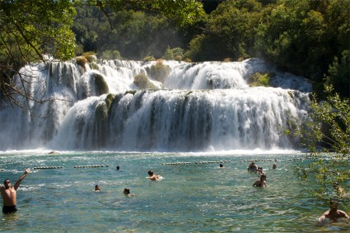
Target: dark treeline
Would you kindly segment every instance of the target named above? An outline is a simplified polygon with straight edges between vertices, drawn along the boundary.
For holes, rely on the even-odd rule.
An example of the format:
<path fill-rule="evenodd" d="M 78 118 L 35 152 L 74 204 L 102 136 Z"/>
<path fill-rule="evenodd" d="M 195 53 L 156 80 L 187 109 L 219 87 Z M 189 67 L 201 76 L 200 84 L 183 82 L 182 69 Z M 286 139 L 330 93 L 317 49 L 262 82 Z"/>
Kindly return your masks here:
<path fill-rule="evenodd" d="M 349 97 L 350 93 L 349 71 L 350 23 L 349 10 L 350 0 L 269 0 L 202 0 L 203 5 L 206 15 L 193 25 L 179 26 L 158 15 L 154 15 L 144 11 L 122 11 L 116 12 L 90 7 L 78 7 L 73 29 L 76 36 L 78 47 L 77 54 L 89 51 L 96 52 L 101 58 L 119 58 L 141 60 L 147 57 L 200 61 L 229 60 L 233 61 L 253 57 L 259 57 L 276 65 L 281 69 L 307 78 L 314 82 L 315 91 L 320 91 L 324 83 L 333 84 L 337 92 L 344 96 Z"/>

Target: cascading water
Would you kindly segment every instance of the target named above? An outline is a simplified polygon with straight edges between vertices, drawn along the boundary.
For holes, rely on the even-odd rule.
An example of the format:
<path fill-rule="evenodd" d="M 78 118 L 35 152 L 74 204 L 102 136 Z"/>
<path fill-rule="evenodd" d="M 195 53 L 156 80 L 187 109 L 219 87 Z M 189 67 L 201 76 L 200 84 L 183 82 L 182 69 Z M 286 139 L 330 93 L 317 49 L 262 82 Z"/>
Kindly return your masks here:
<path fill-rule="evenodd" d="M 311 86 L 298 77 L 287 74 L 279 73 L 259 59 L 251 59 L 241 62 L 217 62 L 189 63 L 172 61 L 154 62 L 120 61 L 114 60 L 101 62 L 90 69 L 88 65 L 81 67 L 73 62 L 55 62 L 25 66 L 21 71 L 28 82 L 24 84 L 36 99 L 43 102 L 28 101 L 27 110 L 2 105 L 0 111 L 0 150 L 29 149 L 42 148 L 64 150 L 112 149 L 117 150 L 169 150 L 174 151 L 256 149 L 292 149 L 296 139 L 286 135 L 282 132 L 289 128 L 290 120 L 303 118 L 306 113 L 308 96 Z M 255 72 L 268 72 L 276 72 L 275 78 L 271 82 L 275 87 L 249 87 L 246 81 Z M 142 72 L 148 77 L 145 82 L 153 89 L 139 89 L 134 78 Z M 276 87 L 281 86 L 286 89 Z"/>

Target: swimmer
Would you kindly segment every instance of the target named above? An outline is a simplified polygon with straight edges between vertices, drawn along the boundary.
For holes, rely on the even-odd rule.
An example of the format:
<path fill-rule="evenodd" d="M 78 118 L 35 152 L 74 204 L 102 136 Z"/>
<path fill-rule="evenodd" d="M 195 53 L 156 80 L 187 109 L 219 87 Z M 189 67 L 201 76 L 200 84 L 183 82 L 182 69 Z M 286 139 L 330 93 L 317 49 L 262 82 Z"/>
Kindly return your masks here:
<path fill-rule="evenodd" d="M 260 176 L 260 179 L 256 181 L 253 185 L 255 187 L 267 187 L 266 176 L 267 175 L 263 174 Z"/>
<path fill-rule="evenodd" d="M 258 167 L 258 168 L 257 172 L 261 175 L 264 175 L 265 174 L 262 167 Z"/>
<path fill-rule="evenodd" d="M 116 170 L 120 170 L 120 166 L 116 166 Z"/>
<path fill-rule="evenodd" d="M 222 168 L 225 166 L 222 164 L 220 164 L 219 167 Z"/>
<path fill-rule="evenodd" d="M 256 172 L 258 168 L 256 164 L 253 162 L 252 161 L 248 168 L 248 171 L 252 172 Z"/>
<path fill-rule="evenodd" d="M 123 192 L 125 196 L 132 197 L 130 196 L 135 196 L 135 194 L 130 193 L 130 189 L 126 188 L 125 188 Z"/>
<path fill-rule="evenodd" d="M 151 170 L 149 170 L 148 173 L 149 176 L 145 178 L 152 180 L 153 181 L 158 181 L 162 179 L 163 177 L 159 175 L 153 174 L 155 173 Z"/>
<path fill-rule="evenodd" d="M 277 168 L 277 164 L 275 162 L 272 167 L 272 169 L 276 169 Z"/>
<path fill-rule="evenodd" d="M 100 192 L 101 190 L 100 186 L 97 184 L 95 186 L 95 192 Z"/>
<path fill-rule="evenodd" d="M 338 202 L 336 201 L 331 200 L 330 203 L 330 210 L 326 211 L 318 220 L 320 222 L 324 221 L 327 218 L 334 222 L 336 222 L 338 218 L 345 218 L 349 219 L 349 217 L 344 211 L 340 210 L 338 210 Z"/>
<path fill-rule="evenodd" d="M 17 210 L 17 206 L 16 208 L 17 203 L 17 199 L 16 197 L 17 193 L 17 189 L 19 188 L 21 182 L 26 176 L 30 171 L 30 169 L 26 169 L 23 175 L 21 175 L 14 185 L 13 187 L 9 179 L 5 179 L 4 182 L 4 186 L 0 185 L 0 189 L 3 200 L 3 213 L 7 214 L 11 213 L 15 213 Z"/>

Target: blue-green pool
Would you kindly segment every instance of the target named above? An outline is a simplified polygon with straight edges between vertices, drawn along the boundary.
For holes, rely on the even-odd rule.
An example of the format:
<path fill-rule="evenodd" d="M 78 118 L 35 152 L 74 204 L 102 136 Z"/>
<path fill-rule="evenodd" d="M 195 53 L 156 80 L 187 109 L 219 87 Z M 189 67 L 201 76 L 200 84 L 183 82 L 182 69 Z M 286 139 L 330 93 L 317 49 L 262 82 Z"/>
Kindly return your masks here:
<path fill-rule="evenodd" d="M 27 166 L 33 170 L 23 181 L 18 191 L 18 212 L 13 215 L 1 215 L 0 232 L 316 232 L 350 232 L 350 223 L 346 221 L 332 224 L 317 224 L 317 218 L 328 208 L 323 202 L 312 197 L 307 191 L 316 184 L 303 182 L 297 178 L 293 171 L 294 166 L 305 162 L 305 154 L 294 152 L 262 153 L 244 152 L 180 153 L 105 152 L 62 152 L 50 155 L 44 151 L 32 151 L 28 152 L 0 152 L 0 179 L 10 178 L 13 184 Z M 263 167 L 267 175 L 268 188 L 255 188 L 251 186 L 259 176 L 247 172 L 247 166 L 251 160 L 257 160 L 257 164 Z M 156 182 L 146 179 L 147 173 L 150 169 L 163 176 L 164 180 Z M 131 197 L 124 197 L 123 188 L 128 188 L 137 196 Z M 340 209 L 350 212 L 349 203 L 342 203 Z M 100 184 L 102 191 L 98 193 L 93 191 L 95 184 Z M 46 166 L 63 167 L 59 169 L 38 169 Z M 278 159 L 276 170 L 271 169 L 274 159 Z M 97 165 L 97 167 L 75 168 L 75 166 Z M 121 167 L 120 171 L 115 170 L 117 165 Z M 220 163 L 224 164 L 223 168 L 218 167 Z"/>

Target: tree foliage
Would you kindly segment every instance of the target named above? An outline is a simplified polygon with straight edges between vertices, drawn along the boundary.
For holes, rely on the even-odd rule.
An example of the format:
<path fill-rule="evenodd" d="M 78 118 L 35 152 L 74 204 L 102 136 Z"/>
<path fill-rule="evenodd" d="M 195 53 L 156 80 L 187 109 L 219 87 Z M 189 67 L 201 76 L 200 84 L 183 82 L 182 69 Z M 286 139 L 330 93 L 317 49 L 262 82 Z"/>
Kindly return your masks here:
<path fill-rule="evenodd" d="M 210 15 L 206 23 L 206 25 L 202 33 L 197 35 L 190 44 L 190 48 L 185 55 L 189 56 L 192 60 L 224 60 L 224 58 L 231 57 L 233 61 L 241 57 L 247 57 L 250 50 L 253 46 L 254 30 L 254 26 L 257 22 L 259 18 L 259 12 L 261 8 L 261 4 L 254 0 L 229 0 L 220 4 Z"/>
<path fill-rule="evenodd" d="M 2 0 L 0 3 L 0 99 L 7 97 L 10 103 L 21 105 L 12 95 L 19 94 L 28 99 L 34 99 L 21 87 L 16 87 L 13 82 L 13 78 L 16 74 L 20 76 L 19 69 L 26 63 L 31 61 L 44 60 L 43 54 L 48 53 L 60 59 L 67 59 L 73 56 L 75 43 L 74 35 L 70 29 L 75 13 L 75 9 L 69 0 L 56 1 L 42 0 L 35 1 L 25 0 L 18 1 Z"/>
<path fill-rule="evenodd" d="M 341 1 L 331 0 L 318 1 L 314 0 L 280 0 L 275 7 L 269 7 L 264 9 L 264 15 L 256 29 L 257 33 L 255 44 L 255 48 L 263 57 L 288 70 L 293 70 L 294 72 L 316 81 L 322 81 L 323 74 L 327 72 L 329 66 L 332 62 L 334 57 L 340 58 L 343 51 L 349 48 L 349 43 L 350 31 L 349 26 L 350 18 L 348 17 L 350 0 Z"/>
<path fill-rule="evenodd" d="M 301 128 L 296 131 L 296 135 L 300 137 L 304 145 L 307 146 L 312 155 L 312 161 L 306 166 L 302 166 L 298 167 L 298 174 L 303 178 L 315 178 L 321 185 L 314 193 L 321 198 L 344 198 L 331 187 L 335 182 L 340 183 L 350 179 L 349 165 L 350 159 L 350 104 L 349 99 L 341 99 L 339 95 L 335 93 L 333 87 L 329 85 L 325 87 L 327 97 L 325 101 L 320 102 L 314 97 L 310 104 L 311 108 L 307 119 Z"/>

